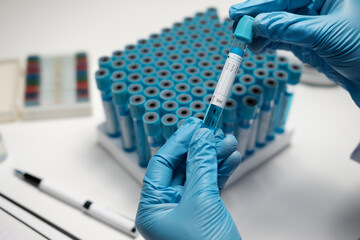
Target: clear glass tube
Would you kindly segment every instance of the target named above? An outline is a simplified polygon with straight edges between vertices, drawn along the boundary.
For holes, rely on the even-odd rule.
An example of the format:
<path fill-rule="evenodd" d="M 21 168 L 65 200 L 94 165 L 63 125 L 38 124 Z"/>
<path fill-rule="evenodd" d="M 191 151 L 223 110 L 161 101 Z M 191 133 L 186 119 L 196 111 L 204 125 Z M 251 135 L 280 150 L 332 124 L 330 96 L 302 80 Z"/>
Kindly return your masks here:
<path fill-rule="evenodd" d="M 211 100 L 206 113 L 204 120 L 204 124 L 212 130 L 214 131 L 216 128 L 220 118 L 226 101 L 230 94 L 230 91 L 234 82 L 237 72 L 239 68 L 247 47 L 246 43 L 236 38 L 234 38 L 232 45 L 223 69 Z"/>

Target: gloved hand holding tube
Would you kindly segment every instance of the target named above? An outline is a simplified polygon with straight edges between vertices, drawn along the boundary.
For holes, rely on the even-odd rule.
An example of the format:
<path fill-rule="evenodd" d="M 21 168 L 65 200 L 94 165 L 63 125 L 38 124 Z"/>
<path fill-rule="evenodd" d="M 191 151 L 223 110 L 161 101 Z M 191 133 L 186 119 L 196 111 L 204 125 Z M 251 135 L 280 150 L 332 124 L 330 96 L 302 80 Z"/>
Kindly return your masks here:
<path fill-rule="evenodd" d="M 158 240 L 167 239 L 241 239 L 240 235 L 231 216 L 220 197 L 220 193 L 229 177 L 241 161 L 240 153 L 236 151 L 237 141 L 232 135 L 225 137 L 223 133 L 219 128 L 214 135 L 208 128 L 202 128 L 202 120 L 191 118 L 184 122 L 165 144 L 151 159 L 144 179 L 139 206 L 136 219 L 136 226 L 145 239 L 154 239 Z"/>
<path fill-rule="evenodd" d="M 256 53 L 277 49 L 290 50 L 301 60 L 305 63 L 309 64 L 348 91 L 359 108 L 360 106 L 360 76 L 359 72 L 360 62 L 360 2 L 357 0 L 248 0 L 248 1 L 234 5 L 230 9 L 229 14 L 232 19 L 237 21 L 244 15 L 254 16 L 255 20 L 253 24 L 253 29 L 255 36 L 252 42 L 249 46 L 250 50 Z"/>

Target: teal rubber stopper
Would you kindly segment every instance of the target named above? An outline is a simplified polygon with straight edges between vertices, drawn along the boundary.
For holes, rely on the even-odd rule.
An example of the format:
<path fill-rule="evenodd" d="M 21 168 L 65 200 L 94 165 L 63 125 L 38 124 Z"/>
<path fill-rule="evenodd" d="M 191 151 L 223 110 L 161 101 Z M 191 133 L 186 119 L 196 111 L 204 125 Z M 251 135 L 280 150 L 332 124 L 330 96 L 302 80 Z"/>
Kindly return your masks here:
<path fill-rule="evenodd" d="M 254 74 L 256 82 L 257 83 L 259 84 L 260 83 L 269 76 L 269 72 L 266 69 L 262 68 L 257 68 L 254 72 Z"/>
<path fill-rule="evenodd" d="M 191 109 L 193 113 L 203 112 L 207 109 L 204 108 L 206 108 L 205 104 L 201 101 L 197 100 L 198 101 L 193 101 L 190 105 L 190 109 Z"/>
<path fill-rule="evenodd" d="M 223 121 L 224 122 L 232 122 L 236 121 L 237 117 L 237 111 L 236 113 L 237 108 L 237 104 L 235 100 L 230 98 L 226 101 L 223 111 L 222 115 Z"/>
<path fill-rule="evenodd" d="M 130 97 L 129 104 L 130 108 L 130 112 L 132 116 L 133 117 L 138 119 L 142 117 L 144 115 L 145 111 L 145 97 L 142 95 L 132 95 L 134 96 Z"/>
<path fill-rule="evenodd" d="M 277 64 L 279 69 L 283 70 L 287 70 L 288 69 L 289 59 L 285 56 L 280 56 L 282 55 L 278 56 L 277 56 L 275 60 L 276 64 Z"/>
<path fill-rule="evenodd" d="M 158 88 L 156 87 L 147 87 L 144 91 L 144 93 L 145 97 L 149 99 L 154 98 L 156 98 L 156 100 L 159 96 L 160 92 Z"/>
<path fill-rule="evenodd" d="M 169 139 L 172 134 L 177 130 L 178 118 L 173 114 L 167 114 L 163 116 L 161 121 L 162 125 L 162 134 L 165 139 Z"/>
<path fill-rule="evenodd" d="M 241 76 L 240 79 L 240 83 L 247 87 L 252 86 L 254 83 L 255 85 L 255 79 L 252 75 L 248 74 L 245 74 Z"/>
<path fill-rule="evenodd" d="M 141 84 L 133 83 L 129 85 L 128 88 L 128 93 L 131 95 L 135 95 L 144 93 L 143 92 L 143 86 Z"/>
<path fill-rule="evenodd" d="M 263 98 L 264 102 L 274 100 L 275 98 L 278 86 L 278 81 L 273 78 L 266 78 L 268 79 L 264 79 L 262 86 L 263 86 Z"/>
<path fill-rule="evenodd" d="M 96 71 L 95 76 L 96 81 L 98 89 L 101 91 L 108 91 L 110 86 L 111 81 L 110 78 L 110 74 L 108 70 L 104 68 L 100 68 L 100 69 Z"/>
<path fill-rule="evenodd" d="M 186 119 L 192 116 L 192 112 L 190 108 L 186 107 L 180 107 L 176 112 L 176 114 L 179 120 Z"/>
<path fill-rule="evenodd" d="M 251 96 L 247 96 L 243 98 L 241 102 L 239 116 L 241 119 L 245 119 L 249 120 L 253 118 L 255 113 L 256 108 L 258 103 L 255 97 Z"/>
<path fill-rule="evenodd" d="M 105 68 L 110 69 L 112 64 L 111 58 L 107 56 L 102 56 L 104 57 L 100 57 L 98 60 L 98 66 L 101 68 Z"/>
<path fill-rule="evenodd" d="M 123 71 L 116 71 L 112 73 L 111 78 L 110 78 L 112 82 L 125 82 L 127 78 L 127 76 L 125 72 Z"/>
<path fill-rule="evenodd" d="M 285 91 L 286 89 L 286 83 L 288 79 L 288 74 L 284 71 L 280 70 L 275 72 L 274 71 L 273 77 L 278 81 L 278 85 L 277 94 L 278 95 Z"/>
<path fill-rule="evenodd" d="M 147 100 L 145 104 L 145 111 L 148 112 L 158 112 L 156 113 L 160 112 L 161 105 L 160 101 L 159 101 L 155 99 L 150 99 L 152 100 Z"/>
<path fill-rule="evenodd" d="M 299 83 L 300 81 L 301 75 L 303 70 L 303 66 L 300 64 L 293 63 L 288 66 L 288 74 L 289 76 L 288 81 L 287 83 L 291 85 L 295 85 Z"/>
<path fill-rule="evenodd" d="M 247 89 L 246 88 L 243 84 L 237 83 L 235 84 L 234 84 L 231 90 L 231 97 L 237 101 L 238 102 L 240 102 L 242 98 L 246 93 Z"/>
<path fill-rule="evenodd" d="M 122 82 L 115 82 L 117 83 L 113 83 L 112 88 L 112 95 L 114 103 L 117 104 L 121 105 L 123 104 L 127 104 L 128 99 L 128 95 L 127 88 L 126 84 Z"/>
<path fill-rule="evenodd" d="M 159 114 L 158 114 L 155 112 L 147 112 L 143 117 L 143 119 L 145 131 L 146 132 L 148 136 L 157 136 L 161 134 L 161 123 Z"/>
<path fill-rule="evenodd" d="M 169 113 L 173 113 L 178 109 L 179 105 L 176 101 L 170 100 L 163 102 L 162 105 L 162 113 L 165 114 Z"/>
<path fill-rule="evenodd" d="M 254 19 L 253 17 L 246 15 L 244 15 L 239 21 L 234 33 L 234 37 L 235 37 L 247 43 L 251 43 L 252 39 L 254 34 L 253 33 L 252 26 Z"/>
<path fill-rule="evenodd" d="M 187 93 L 183 94 L 179 94 L 176 98 L 176 102 L 177 101 L 179 105 L 184 106 L 185 106 L 189 105 L 192 101 L 193 99 L 191 95 L 190 94 L 186 94 Z"/>
<path fill-rule="evenodd" d="M 262 106 L 263 102 L 263 88 L 259 85 L 252 85 L 254 86 L 250 86 L 248 90 L 249 94 L 250 95 L 256 98 L 257 102 L 258 102 L 258 106 Z"/>

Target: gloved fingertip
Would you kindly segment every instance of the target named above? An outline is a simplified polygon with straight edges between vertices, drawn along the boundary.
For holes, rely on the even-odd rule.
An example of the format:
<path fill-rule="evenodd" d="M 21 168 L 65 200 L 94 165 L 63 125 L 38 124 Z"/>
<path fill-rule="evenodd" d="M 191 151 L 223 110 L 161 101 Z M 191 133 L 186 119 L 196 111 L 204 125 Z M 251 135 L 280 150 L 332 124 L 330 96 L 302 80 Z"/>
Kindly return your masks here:
<path fill-rule="evenodd" d="M 203 122 L 199 119 L 197 118 L 191 117 L 187 119 L 186 119 L 182 125 L 179 128 L 176 132 L 187 132 L 195 130 L 201 128 Z"/>
<path fill-rule="evenodd" d="M 224 138 L 225 137 L 223 132 L 221 128 L 217 128 L 214 133 L 215 137 L 215 141 L 218 142 L 222 141 Z"/>
<path fill-rule="evenodd" d="M 207 128 L 201 128 L 197 130 L 196 130 L 192 137 L 190 141 L 189 147 L 189 151 L 196 149 L 196 151 L 201 151 L 205 148 L 203 147 L 209 145 L 214 145 L 214 149 L 215 147 L 215 137 L 211 130 Z"/>
<path fill-rule="evenodd" d="M 226 145 L 230 147 L 228 148 L 235 148 L 235 150 L 238 143 L 236 138 L 234 138 L 236 137 L 232 135 L 228 135 L 223 139 L 225 140 L 223 140 Z"/>
<path fill-rule="evenodd" d="M 264 33 L 265 28 L 267 24 L 265 23 L 264 19 L 266 19 L 269 14 L 267 13 L 261 13 L 256 16 L 253 22 L 253 31 L 255 35 L 262 36 L 267 36 Z"/>
<path fill-rule="evenodd" d="M 266 38 L 256 35 L 253 39 L 252 43 L 249 45 L 249 49 L 250 49 L 252 53 L 256 54 L 260 54 L 264 53 L 268 45 L 269 46 L 272 42 L 272 41 Z"/>
<path fill-rule="evenodd" d="M 193 136 L 193 139 L 196 140 L 201 139 L 201 140 L 205 139 L 209 139 L 210 140 L 215 141 L 215 137 L 211 130 L 207 128 L 201 128 L 197 130 L 196 130 Z"/>
<path fill-rule="evenodd" d="M 240 152 L 238 151 L 233 152 L 230 156 L 231 157 L 235 160 L 234 161 L 235 163 L 236 161 L 237 165 L 242 161 L 242 156 Z"/>
<path fill-rule="evenodd" d="M 239 20 L 241 16 L 241 12 L 239 12 L 239 8 L 241 7 L 241 3 L 240 3 L 238 4 L 237 4 L 230 6 L 229 11 L 229 17 L 235 21 Z"/>
<path fill-rule="evenodd" d="M 192 124 L 197 124 L 197 125 L 203 122 L 198 118 L 192 117 L 191 117 L 187 119 L 186 119 L 180 127 L 185 127 Z"/>
<path fill-rule="evenodd" d="M 235 170 L 241 162 L 242 160 L 241 153 L 238 151 L 234 151 L 219 167 L 219 174 L 224 176 L 228 176 L 229 177 Z"/>

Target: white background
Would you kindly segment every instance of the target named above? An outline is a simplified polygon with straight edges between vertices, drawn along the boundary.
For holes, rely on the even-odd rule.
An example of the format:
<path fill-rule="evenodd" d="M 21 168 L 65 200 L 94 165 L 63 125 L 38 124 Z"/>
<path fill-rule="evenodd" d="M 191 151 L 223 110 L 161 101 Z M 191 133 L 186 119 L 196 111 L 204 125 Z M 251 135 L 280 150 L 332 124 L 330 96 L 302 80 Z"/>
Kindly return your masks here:
<path fill-rule="evenodd" d="M 207 1 L 203 0 L 161 1 L 120 1 L 68 1 L 0 0 L 0 58 L 18 58 L 23 61 L 28 54 L 34 53 L 43 55 L 69 53 L 81 50 L 86 50 L 91 58 L 93 115 L 89 117 L 27 122 L 21 121 L 0 125 L 0 131 L 3 135 L 9 156 L 7 160 L 0 164 L 0 191 L 42 215 L 83 239 L 128 239 L 125 235 L 40 192 L 16 178 L 12 173 L 14 166 L 50 180 L 130 217 L 135 218 L 140 188 L 96 142 L 96 126 L 104 120 L 100 99 L 93 77 L 98 57 L 111 52 L 163 28 L 209 6 L 216 6 L 222 18 L 227 16 L 229 6 L 237 1 Z M 339 88 L 317 88 L 301 85 L 297 90 L 291 113 L 291 119 L 296 131 L 290 147 L 256 171 L 242 179 L 223 193 L 223 198 L 232 215 L 241 234 L 244 239 L 360 239 L 360 165 L 348 158 L 360 139 L 360 112 L 346 92 Z"/>

